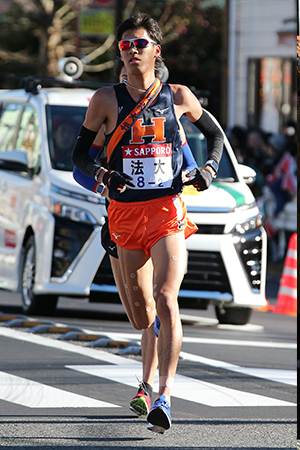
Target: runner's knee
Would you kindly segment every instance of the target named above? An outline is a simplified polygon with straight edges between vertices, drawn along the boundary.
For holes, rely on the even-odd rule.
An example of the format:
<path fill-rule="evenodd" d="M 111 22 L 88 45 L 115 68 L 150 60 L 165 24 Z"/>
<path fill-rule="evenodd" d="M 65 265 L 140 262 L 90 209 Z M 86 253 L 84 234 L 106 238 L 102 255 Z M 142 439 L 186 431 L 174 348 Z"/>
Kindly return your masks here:
<path fill-rule="evenodd" d="M 131 315 L 130 317 L 127 313 L 127 316 L 133 328 L 137 330 L 141 330 L 140 329 L 134 318 Z"/>
<path fill-rule="evenodd" d="M 143 330 L 148 328 L 151 326 L 155 319 L 155 311 L 149 311 L 149 314 L 139 314 L 138 310 L 135 315 L 134 313 L 134 328 L 138 330 Z"/>
<path fill-rule="evenodd" d="M 156 303 L 157 313 L 161 321 L 176 322 L 178 318 L 179 310 L 177 301 L 177 297 L 175 297 L 173 293 L 167 292 L 163 292 L 165 293 L 160 293 L 157 297 Z"/>
<path fill-rule="evenodd" d="M 127 312 L 127 316 L 130 322 L 134 329 L 139 330 L 139 331 L 150 327 L 153 322 L 155 318 L 155 311 L 152 311 L 153 308 L 149 310 L 149 314 L 146 314 L 146 318 L 141 315 L 141 303 L 136 301 L 134 304 L 134 309 L 130 308 Z"/>

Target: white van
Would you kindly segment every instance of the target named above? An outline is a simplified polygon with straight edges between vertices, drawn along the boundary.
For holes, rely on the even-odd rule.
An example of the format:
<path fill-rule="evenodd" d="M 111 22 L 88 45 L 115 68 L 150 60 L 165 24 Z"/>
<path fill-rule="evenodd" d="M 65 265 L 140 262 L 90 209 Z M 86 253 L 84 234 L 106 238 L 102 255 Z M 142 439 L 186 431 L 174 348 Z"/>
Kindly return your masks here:
<path fill-rule="evenodd" d="M 104 200 L 98 195 L 84 189 L 74 181 L 72 173 L 73 167 L 70 156 L 78 131 L 83 121 L 93 90 L 85 89 L 49 88 L 43 90 L 32 81 L 26 89 L 0 92 L 0 288 L 21 292 L 24 313 L 50 313 L 55 307 L 59 296 L 82 297 L 89 296 L 91 301 L 106 302 L 115 300 L 116 290 L 108 258 L 100 242 L 101 229 L 106 215 Z M 189 216 L 197 225 L 200 230 L 187 240 L 188 261 L 186 274 L 181 287 L 179 299 L 180 305 L 204 308 L 211 304 L 215 306 L 217 318 L 222 323 L 244 324 L 248 322 L 252 309 L 265 306 L 266 250 L 266 234 L 262 226 L 258 207 L 247 183 L 253 181 L 255 173 L 252 169 L 239 165 L 225 135 L 224 151 L 218 174 L 209 190 L 199 193 L 191 186 L 185 188 L 182 194 L 187 206 Z M 199 166 L 206 162 L 205 137 L 184 117 L 182 120 L 190 146 Z M 56 135 L 59 127 L 66 132 L 58 139 Z"/>

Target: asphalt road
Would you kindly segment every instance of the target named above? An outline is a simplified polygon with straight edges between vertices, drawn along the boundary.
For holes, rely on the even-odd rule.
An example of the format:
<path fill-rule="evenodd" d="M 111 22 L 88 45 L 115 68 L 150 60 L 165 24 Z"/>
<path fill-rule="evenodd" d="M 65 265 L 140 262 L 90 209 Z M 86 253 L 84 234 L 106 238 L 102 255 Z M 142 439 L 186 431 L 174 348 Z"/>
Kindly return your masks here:
<path fill-rule="evenodd" d="M 136 376 L 141 377 L 141 355 L 119 355 L 120 347 L 103 348 L 90 346 L 88 341 L 58 339 L 66 333 L 28 333 L 29 326 L 23 317 L 21 326 L 7 324 L 8 317 L 2 317 L 0 326 L 0 447 L 10 449 L 133 449 L 159 448 L 206 449 L 295 449 L 296 443 L 296 317 L 255 311 L 248 325 L 242 326 L 219 326 L 212 309 L 205 311 L 181 309 L 184 332 L 184 340 L 172 397 L 172 428 L 162 436 L 148 432 L 146 419 L 133 416 L 127 405 L 135 394 L 137 386 Z M 72 299 L 60 299 L 55 317 L 28 318 L 32 320 L 52 321 L 55 325 L 77 326 L 87 335 L 106 336 L 110 342 L 140 341 L 140 333 L 133 330 L 118 305 L 90 304 Z M 4 314 L 21 314 L 18 295 L 0 291 L 0 311 Z M 277 297 L 269 295 L 270 303 L 274 303 Z"/>

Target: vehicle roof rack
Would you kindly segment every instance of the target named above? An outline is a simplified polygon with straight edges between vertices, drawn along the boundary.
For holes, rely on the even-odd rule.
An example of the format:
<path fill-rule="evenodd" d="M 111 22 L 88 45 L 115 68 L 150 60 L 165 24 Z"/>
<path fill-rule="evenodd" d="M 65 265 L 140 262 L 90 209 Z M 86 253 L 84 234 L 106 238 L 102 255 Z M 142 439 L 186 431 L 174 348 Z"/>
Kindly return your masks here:
<path fill-rule="evenodd" d="M 105 82 L 81 81 L 72 79 L 68 80 L 62 78 L 56 77 L 46 77 L 24 76 L 21 77 L 14 74 L 12 74 L 8 77 L 19 80 L 19 87 L 27 92 L 33 95 L 37 95 L 40 89 L 48 87 L 54 87 L 77 88 L 84 88 L 97 89 L 104 86 L 112 85 L 113 83 L 109 82 Z"/>

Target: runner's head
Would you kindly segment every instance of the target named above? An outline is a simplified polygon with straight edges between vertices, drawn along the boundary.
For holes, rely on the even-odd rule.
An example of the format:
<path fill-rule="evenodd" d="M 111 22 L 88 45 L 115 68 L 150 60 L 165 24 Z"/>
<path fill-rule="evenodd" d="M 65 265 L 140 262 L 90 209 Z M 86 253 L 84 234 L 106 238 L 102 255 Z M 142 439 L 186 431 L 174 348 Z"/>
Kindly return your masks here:
<path fill-rule="evenodd" d="M 154 43 L 160 47 L 162 42 L 163 38 L 162 32 L 158 24 L 152 17 L 145 13 L 138 13 L 122 22 L 118 28 L 117 33 L 117 38 L 118 42 L 122 40 L 123 36 L 127 31 L 132 30 L 144 29 L 149 37 Z M 160 54 L 155 57 L 155 75 L 159 78 L 161 78 L 166 69 L 162 58 Z"/>
<path fill-rule="evenodd" d="M 157 22 L 146 13 L 139 13 L 134 15 L 122 22 L 118 28 L 117 33 L 117 38 L 119 42 L 122 38 L 124 33 L 128 30 L 135 30 L 140 28 L 144 28 L 147 32 L 150 38 L 159 45 L 161 45 L 163 38 L 161 30 Z"/>

